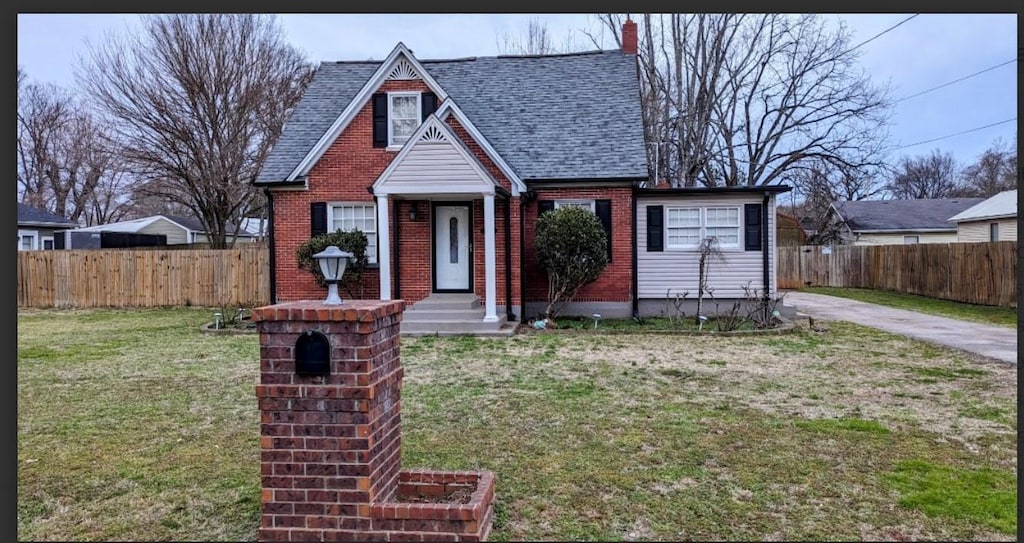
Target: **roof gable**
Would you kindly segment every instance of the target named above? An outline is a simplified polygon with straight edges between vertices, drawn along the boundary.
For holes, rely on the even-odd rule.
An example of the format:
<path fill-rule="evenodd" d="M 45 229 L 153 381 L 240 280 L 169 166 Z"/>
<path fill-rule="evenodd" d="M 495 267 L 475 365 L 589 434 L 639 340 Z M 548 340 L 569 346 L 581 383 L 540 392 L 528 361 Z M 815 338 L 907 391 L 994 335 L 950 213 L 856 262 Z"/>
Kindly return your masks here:
<path fill-rule="evenodd" d="M 1015 217 L 1017 214 L 1017 190 L 1015 189 L 998 193 L 967 209 L 953 216 L 949 220 L 953 222 L 958 222 L 994 218 Z"/>
<path fill-rule="evenodd" d="M 285 179 L 289 181 L 308 174 L 309 171 L 371 97 L 372 93 L 387 79 L 421 79 L 441 101 L 448 95 L 414 57 L 411 51 L 400 41 L 396 46 L 326 131 Z"/>
<path fill-rule="evenodd" d="M 435 113 L 428 117 L 406 143 L 389 165 L 373 184 L 374 195 L 383 196 L 391 194 L 419 194 L 456 193 L 494 194 L 498 184 L 466 147 L 446 123 L 442 122 Z"/>

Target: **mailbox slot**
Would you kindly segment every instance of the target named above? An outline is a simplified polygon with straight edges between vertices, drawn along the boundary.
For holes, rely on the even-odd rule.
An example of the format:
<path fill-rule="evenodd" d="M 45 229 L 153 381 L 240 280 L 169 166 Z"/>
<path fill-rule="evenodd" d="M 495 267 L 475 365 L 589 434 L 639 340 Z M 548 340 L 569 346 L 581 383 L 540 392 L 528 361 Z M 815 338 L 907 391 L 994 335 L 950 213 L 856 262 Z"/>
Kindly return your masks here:
<path fill-rule="evenodd" d="M 330 371 L 330 343 L 327 337 L 319 331 L 310 330 L 301 334 L 297 340 L 295 347 L 295 364 L 296 374 L 303 376 L 327 376 Z"/>

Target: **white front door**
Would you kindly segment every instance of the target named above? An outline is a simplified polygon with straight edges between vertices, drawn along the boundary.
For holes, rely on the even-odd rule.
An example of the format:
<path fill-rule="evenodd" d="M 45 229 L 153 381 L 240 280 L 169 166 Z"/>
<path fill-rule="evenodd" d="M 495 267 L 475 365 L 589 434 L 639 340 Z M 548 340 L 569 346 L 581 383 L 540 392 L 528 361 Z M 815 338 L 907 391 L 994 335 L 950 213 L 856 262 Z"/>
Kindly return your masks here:
<path fill-rule="evenodd" d="M 435 291 L 471 291 L 471 268 L 470 209 L 468 205 L 437 205 L 434 210 L 434 257 Z"/>

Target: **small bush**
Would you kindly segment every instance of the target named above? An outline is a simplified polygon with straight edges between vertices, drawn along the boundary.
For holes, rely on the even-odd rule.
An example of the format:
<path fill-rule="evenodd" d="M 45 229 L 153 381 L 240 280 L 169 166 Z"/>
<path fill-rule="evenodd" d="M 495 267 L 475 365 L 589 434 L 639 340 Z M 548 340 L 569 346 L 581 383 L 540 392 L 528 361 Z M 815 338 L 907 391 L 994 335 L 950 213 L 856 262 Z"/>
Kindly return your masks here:
<path fill-rule="evenodd" d="M 368 263 L 366 252 L 368 241 L 366 234 L 359 230 L 345 231 L 339 230 L 318 235 L 299 246 L 296 252 L 299 267 L 312 273 L 321 287 L 326 287 L 326 283 L 320 269 L 319 263 L 312 256 L 333 245 L 344 251 L 352 253 L 339 286 L 351 297 L 362 298 L 362 275 Z"/>
<path fill-rule="evenodd" d="M 553 319 L 582 287 L 596 280 L 608 265 L 607 239 L 603 226 L 595 214 L 585 209 L 577 207 L 564 207 L 543 213 L 537 221 L 535 245 L 539 265 L 547 272 L 549 289 L 548 304 L 544 316 Z"/>

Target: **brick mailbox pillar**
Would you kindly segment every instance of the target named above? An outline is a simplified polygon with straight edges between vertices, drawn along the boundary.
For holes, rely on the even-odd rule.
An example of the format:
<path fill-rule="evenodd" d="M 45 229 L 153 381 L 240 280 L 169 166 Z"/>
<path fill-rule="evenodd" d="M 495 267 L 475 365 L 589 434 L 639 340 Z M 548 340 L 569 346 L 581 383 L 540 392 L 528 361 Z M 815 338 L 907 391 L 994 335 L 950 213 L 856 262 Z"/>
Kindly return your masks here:
<path fill-rule="evenodd" d="M 261 416 L 262 517 L 258 537 L 259 541 L 483 541 L 489 533 L 493 517 L 494 475 L 489 472 L 400 471 L 402 369 L 399 350 L 399 330 L 404 302 L 355 300 L 331 307 L 320 301 L 292 302 L 259 308 L 252 312 L 260 333 L 260 380 L 256 390 Z"/>

